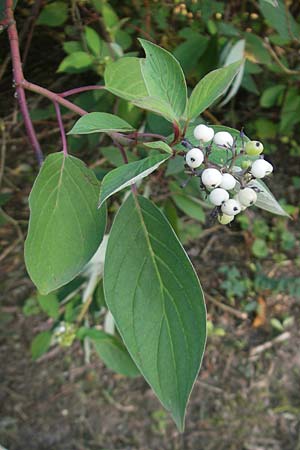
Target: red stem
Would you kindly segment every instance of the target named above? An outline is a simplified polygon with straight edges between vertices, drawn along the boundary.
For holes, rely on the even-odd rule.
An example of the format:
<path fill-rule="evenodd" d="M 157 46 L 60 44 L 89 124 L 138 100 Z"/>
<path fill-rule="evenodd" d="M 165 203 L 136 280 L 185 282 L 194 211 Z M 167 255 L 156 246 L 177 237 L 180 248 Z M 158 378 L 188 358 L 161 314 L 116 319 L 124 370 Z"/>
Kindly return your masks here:
<path fill-rule="evenodd" d="M 92 90 L 100 90 L 105 89 L 105 86 L 93 85 L 89 85 L 91 86 L 85 86 L 68 90 L 62 93 L 58 94 L 61 97 L 66 97 L 83 92 L 89 91 Z"/>
<path fill-rule="evenodd" d="M 8 23 L 8 34 L 11 52 L 13 69 L 13 78 L 16 85 L 16 92 L 17 98 L 23 118 L 25 127 L 28 135 L 29 140 L 36 154 L 40 166 L 43 160 L 43 155 L 38 141 L 36 135 L 30 116 L 26 100 L 24 89 L 22 86 L 22 82 L 24 78 L 19 48 L 19 40 L 13 12 L 13 0 L 6 0 L 6 20 Z"/>
<path fill-rule="evenodd" d="M 82 116 L 88 113 L 89 112 L 85 110 L 76 105 L 60 96 L 60 95 L 48 90 L 48 89 L 42 87 L 33 83 L 29 82 L 23 78 L 23 79 L 20 84 L 23 88 L 41 95 L 49 99 L 53 102 L 59 103 L 60 104 L 70 110 Z"/>
<path fill-rule="evenodd" d="M 149 137 L 150 138 L 156 138 L 161 140 L 166 141 L 166 137 L 162 135 L 158 134 L 150 133 L 141 133 L 135 132 L 137 133 L 127 134 L 126 133 L 126 137 L 130 139 L 145 138 Z"/>
<path fill-rule="evenodd" d="M 68 154 L 67 141 L 65 132 L 62 119 L 60 108 L 57 102 L 54 102 L 55 109 L 56 111 L 57 119 L 60 130 L 62 142 L 63 149 L 62 150 L 65 156 L 69 155 Z"/>

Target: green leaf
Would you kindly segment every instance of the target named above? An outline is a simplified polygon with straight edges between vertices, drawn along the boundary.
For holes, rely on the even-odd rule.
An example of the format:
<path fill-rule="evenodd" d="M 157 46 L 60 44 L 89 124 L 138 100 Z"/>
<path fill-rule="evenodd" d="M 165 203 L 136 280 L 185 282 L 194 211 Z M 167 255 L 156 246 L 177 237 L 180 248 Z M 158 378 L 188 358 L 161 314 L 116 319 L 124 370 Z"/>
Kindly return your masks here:
<path fill-rule="evenodd" d="M 187 89 L 183 72 L 177 60 L 167 51 L 150 42 L 141 39 L 140 41 L 146 53 L 146 58 L 140 58 L 126 57 L 119 60 L 108 65 L 105 71 L 105 85 L 106 89 L 124 99 L 129 100 L 141 108 L 155 112 L 161 115 L 171 122 L 178 121 L 184 112 L 187 99 Z"/>
<path fill-rule="evenodd" d="M 278 6 L 276 8 L 264 0 L 259 0 L 259 7 L 266 21 L 269 26 L 277 31 L 281 37 L 289 41 L 295 38 L 299 37 L 300 30 L 300 26 L 288 10 L 286 10 L 285 0 L 277 0 Z"/>
<path fill-rule="evenodd" d="M 59 318 L 59 303 L 58 299 L 55 294 L 41 295 L 40 293 L 37 297 L 38 303 L 39 303 L 42 310 L 51 317 L 55 319 Z"/>
<path fill-rule="evenodd" d="M 206 313 L 202 290 L 194 270 L 188 258 L 169 223 L 157 207 L 147 199 L 130 195 L 119 211 L 113 224 L 108 243 L 104 271 L 104 289 L 106 301 L 125 344 L 135 363 L 162 403 L 171 413 L 179 429 L 183 431 L 185 411 L 189 396 L 200 367 L 206 339 Z"/>
<path fill-rule="evenodd" d="M 86 70 L 88 68 L 92 66 L 93 62 L 93 57 L 89 54 L 83 51 L 77 51 L 65 57 L 60 64 L 57 70 L 57 72 L 75 73 Z"/>
<path fill-rule="evenodd" d="M 51 336 L 52 336 L 50 331 L 45 331 L 36 335 L 33 340 L 31 344 L 31 351 L 32 359 L 35 360 L 42 356 L 45 352 L 46 353 L 50 346 L 51 342 Z"/>
<path fill-rule="evenodd" d="M 51 3 L 44 6 L 38 18 L 37 23 L 39 25 L 46 25 L 52 27 L 60 26 L 64 24 L 68 17 L 68 7 L 66 3 L 61 1 L 58 1 Z"/>
<path fill-rule="evenodd" d="M 103 132 L 107 133 L 114 132 L 123 132 L 134 131 L 131 125 L 130 125 L 125 121 L 117 116 L 112 114 L 101 112 L 93 112 L 84 115 L 78 120 L 68 134 L 86 134 Z"/>
<path fill-rule="evenodd" d="M 208 44 L 208 40 L 207 36 L 203 36 L 197 32 L 193 32 L 187 39 L 187 40 L 179 45 L 174 51 L 174 55 L 179 62 L 183 69 L 185 73 L 191 72 L 196 66 L 200 58 L 204 52 Z"/>
<path fill-rule="evenodd" d="M 205 222 L 206 217 L 200 202 L 198 199 L 193 197 L 184 195 L 183 193 L 178 193 L 178 192 L 172 194 L 172 198 L 177 207 L 187 215 L 203 223 Z"/>
<path fill-rule="evenodd" d="M 102 49 L 103 43 L 98 34 L 93 28 L 86 26 L 84 29 L 84 33 L 87 45 L 90 51 L 96 56 L 100 56 Z"/>
<path fill-rule="evenodd" d="M 168 119 L 174 120 L 178 121 L 183 114 L 185 110 L 187 99 L 187 89 L 184 75 L 181 66 L 173 55 L 160 47 L 150 42 L 140 38 L 139 40 L 144 49 L 146 54 L 146 58 L 140 60 L 142 73 L 148 93 L 148 96 L 159 100 L 166 104 L 168 112 Z M 165 116 L 165 111 L 163 115 Z"/>
<path fill-rule="evenodd" d="M 81 52 L 83 51 L 81 43 L 78 41 L 68 41 L 63 43 L 63 47 L 64 51 L 68 54 L 76 53 L 77 52 Z"/>
<path fill-rule="evenodd" d="M 268 247 L 266 243 L 263 239 L 258 238 L 253 242 L 252 247 L 252 254 L 258 258 L 264 258 L 268 256 L 269 251 Z"/>
<path fill-rule="evenodd" d="M 281 84 L 277 84 L 275 85 L 270 87 L 264 90 L 264 91 L 260 99 L 260 105 L 265 108 L 269 108 L 275 105 L 276 104 L 278 99 L 284 91 L 286 87 L 285 85 Z"/>
<path fill-rule="evenodd" d="M 30 216 L 28 235 L 25 244 L 25 261 L 28 272 L 32 280 L 42 294 L 47 294 L 72 280 L 75 276 L 79 274 L 98 248 L 104 234 L 106 223 L 106 211 L 104 207 L 99 211 L 97 207 L 99 184 L 92 170 L 88 169 L 81 160 L 70 156 L 66 156 L 62 153 L 55 153 L 48 156 L 44 163 L 36 180 L 29 198 Z"/>
<path fill-rule="evenodd" d="M 290 217 L 288 213 L 282 208 L 271 192 L 263 181 L 255 179 L 251 181 L 251 185 L 256 187 L 261 191 L 258 193 L 257 200 L 255 206 L 262 209 L 270 212 L 274 214 L 283 216 Z"/>
<path fill-rule="evenodd" d="M 126 100 L 132 100 L 149 96 L 148 94 L 141 70 L 140 59 L 133 57 L 125 57 L 107 65 L 104 75 L 105 85 L 106 89 L 116 95 Z"/>
<path fill-rule="evenodd" d="M 122 156 L 118 148 L 114 146 L 109 146 L 107 147 L 101 147 L 101 153 L 104 157 L 112 166 L 117 167 L 124 165 L 124 161 Z M 128 163 L 129 162 L 133 162 L 138 160 L 139 158 L 131 151 L 127 150 L 126 154 L 127 154 Z"/>
<path fill-rule="evenodd" d="M 222 95 L 228 88 L 239 71 L 242 62 L 238 61 L 227 66 L 213 71 L 209 73 L 197 84 L 192 93 L 188 103 L 188 119 L 194 119 L 206 109 Z"/>
<path fill-rule="evenodd" d="M 108 368 L 116 372 L 129 377 L 135 377 L 141 374 L 133 361 L 126 348 L 120 339 L 114 336 L 104 332 L 100 330 L 92 329 L 85 329 L 85 336 L 89 337 L 94 343 L 95 349 L 99 356 L 103 361 Z"/>
<path fill-rule="evenodd" d="M 225 67 L 228 67 L 229 65 L 237 62 L 238 63 L 242 62 L 239 67 L 239 69 L 224 100 L 220 104 L 220 106 L 224 106 L 226 104 L 234 97 L 238 90 L 242 82 L 244 71 L 245 64 L 245 60 L 243 59 L 244 55 L 245 47 L 245 39 L 240 39 L 242 40 L 237 41 L 230 51 L 226 58 L 225 63 Z"/>
<path fill-rule="evenodd" d="M 165 152 L 169 154 L 173 154 L 173 150 L 172 149 L 166 142 L 162 141 L 156 141 L 152 142 L 144 143 L 144 146 L 154 149 L 162 150 Z"/>
<path fill-rule="evenodd" d="M 130 163 L 116 168 L 108 173 L 104 178 L 101 186 L 99 203 L 99 207 L 112 195 L 118 192 L 128 186 L 147 176 L 157 169 L 160 165 L 166 161 L 170 157 L 163 155 L 158 155 L 145 158 L 139 161 Z"/>

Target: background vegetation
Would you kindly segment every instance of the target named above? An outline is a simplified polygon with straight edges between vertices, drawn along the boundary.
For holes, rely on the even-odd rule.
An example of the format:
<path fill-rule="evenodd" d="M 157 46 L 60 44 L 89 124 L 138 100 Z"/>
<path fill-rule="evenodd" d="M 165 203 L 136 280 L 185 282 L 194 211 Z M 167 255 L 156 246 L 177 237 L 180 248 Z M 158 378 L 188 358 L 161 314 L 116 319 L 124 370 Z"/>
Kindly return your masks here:
<path fill-rule="evenodd" d="M 205 122 L 243 128 L 248 136 L 264 142 L 267 156 L 276 168 L 270 183 L 272 190 L 292 217 L 290 221 L 254 209 L 244 214 L 229 229 L 210 223 L 206 217 L 204 205 L 197 199 L 197 187 L 191 183 L 184 191 L 178 189 L 180 177 L 176 161 L 153 176 L 149 182 L 151 194 L 164 210 L 192 258 L 206 293 L 209 318 L 209 339 L 203 367 L 192 396 L 184 435 L 180 436 L 144 381 L 114 374 L 109 358 L 101 348 L 84 344 L 77 332 L 78 318 L 86 328 L 104 320 L 101 284 L 96 289 L 89 314 L 82 315 L 82 293 L 87 279 L 84 275 L 49 299 L 37 295 L 25 272 L 22 253 L 28 218 L 28 195 L 38 169 L 24 132 L 13 93 L 8 44 L 4 33 L 0 34 L 1 188 L 0 204 L 1 286 L 1 360 L 3 388 L 1 394 L 0 444 L 9 449 L 197 449 L 300 450 L 299 342 L 299 229 L 298 225 L 300 178 L 299 163 L 300 81 L 300 7 L 298 1 L 214 1 L 204 0 L 180 2 L 144 0 L 126 1 L 19 1 L 16 10 L 25 72 L 31 80 L 58 92 L 87 84 L 103 84 L 104 69 L 109 62 L 123 55 L 140 55 L 141 50 L 136 37 L 144 37 L 171 51 L 181 63 L 191 89 L 207 72 L 243 55 L 246 59 L 243 70 L 231 89 L 219 103 L 202 115 Z M 170 124 L 100 90 L 74 96 L 75 103 L 90 111 L 114 112 L 134 126 L 153 133 L 169 133 Z M 101 180 L 111 167 L 122 164 L 118 151 L 101 134 L 68 138 L 71 153 L 86 160 Z M 47 100 L 31 95 L 28 101 L 44 154 L 59 150 L 61 146 L 54 108 Z M 64 110 L 63 119 L 66 129 L 71 129 L 77 116 Z M 138 146 L 128 155 L 132 161 L 144 155 Z M 109 205 L 112 214 L 120 201 L 117 197 Z"/>

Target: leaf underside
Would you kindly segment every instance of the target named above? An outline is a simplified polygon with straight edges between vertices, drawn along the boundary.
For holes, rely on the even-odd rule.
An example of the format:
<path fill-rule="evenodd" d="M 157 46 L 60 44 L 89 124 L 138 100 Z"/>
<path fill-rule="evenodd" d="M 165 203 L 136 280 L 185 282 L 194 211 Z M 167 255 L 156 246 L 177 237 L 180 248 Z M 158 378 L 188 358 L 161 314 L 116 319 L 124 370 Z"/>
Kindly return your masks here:
<path fill-rule="evenodd" d="M 118 167 L 107 174 L 104 178 L 101 186 L 99 203 L 99 207 L 112 195 L 140 180 L 149 175 L 154 171 L 169 158 L 169 156 L 163 155 L 155 155 Z"/>
<path fill-rule="evenodd" d="M 206 341 L 206 313 L 202 290 L 192 265 L 166 218 L 152 202 L 143 197 L 130 195 L 117 214 L 111 232 L 107 249 L 104 272 L 104 289 L 106 301 L 125 344 L 135 363 L 162 403 L 171 413 L 179 429 L 183 430 L 186 405 L 193 385 L 199 370 Z"/>

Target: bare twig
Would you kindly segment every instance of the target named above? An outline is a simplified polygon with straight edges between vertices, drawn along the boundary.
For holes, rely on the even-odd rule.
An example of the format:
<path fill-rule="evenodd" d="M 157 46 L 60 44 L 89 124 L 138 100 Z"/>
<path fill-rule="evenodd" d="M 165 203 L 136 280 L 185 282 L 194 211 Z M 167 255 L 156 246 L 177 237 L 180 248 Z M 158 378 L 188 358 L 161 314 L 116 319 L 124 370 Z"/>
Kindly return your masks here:
<path fill-rule="evenodd" d="M 210 295 L 206 293 L 204 295 L 208 300 L 219 308 L 238 318 L 242 320 L 246 320 L 249 318 L 248 317 L 247 313 L 244 313 L 237 310 L 228 305 L 221 302 L 220 302 Z"/>
<path fill-rule="evenodd" d="M 250 358 L 254 360 L 258 358 L 260 354 L 280 343 L 281 343 L 291 338 L 291 332 L 287 331 L 281 334 L 273 339 L 251 349 L 250 354 Z"/>
<path fill-rule="evenodd" d="M 265 38 L 264 41 L 264 45 L 265 47 L 269 52 L 272 57 L 279 66 L 283 71 L 285 73 L 289 75 L 298 75 L 300 74 L 300 70 L 295 70 L 287 68 L 282 62 L 279 58 L 274 50 L 271 45 L 268 38 Z"/>

